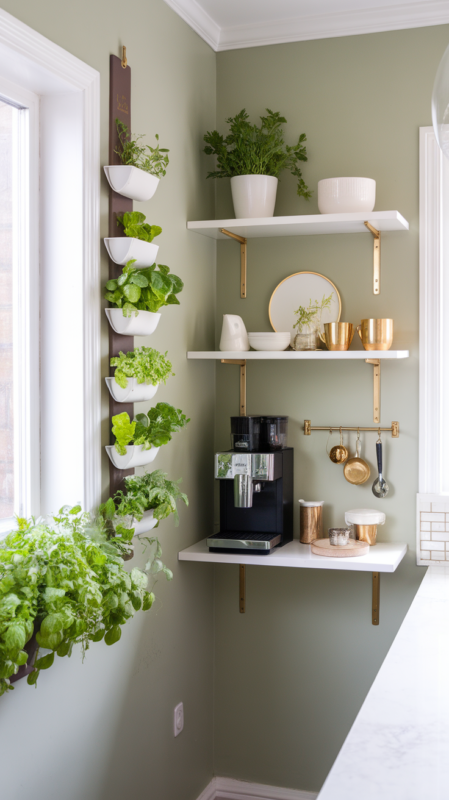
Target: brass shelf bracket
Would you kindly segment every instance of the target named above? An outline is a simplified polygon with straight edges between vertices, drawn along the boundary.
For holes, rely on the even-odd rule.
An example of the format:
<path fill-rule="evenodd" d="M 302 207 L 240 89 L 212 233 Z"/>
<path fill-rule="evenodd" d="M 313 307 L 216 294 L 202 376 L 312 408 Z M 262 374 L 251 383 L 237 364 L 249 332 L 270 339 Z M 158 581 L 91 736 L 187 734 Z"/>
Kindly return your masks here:
<path fill-rule="evenodd" d="M 240 258 L 241 268 L 240 291 L 240 295 L 242 299 L 246 299 L 247 295 L 247 239 L 222 228 L 219 232 L 239 242 L 240 244 Z"/>
<path fill-rule="evenodd" d="M 380 294 L 380 264 L 381 236 L 381 232 L 372 226 L 369 222 L 365 221 L 364 223 L 367 228 L 372 234 L 374 238 L 373 255 L 373 293 L 376 295 Z"/>
<path fill-rule="evenodd" d="M 380 595 L 380 572 L 373 572 L 372 575 L 372 625 L 379 626 L 379 617 Z"/>
<path fill-rule="evenodd" d="M 373 378 L 373 421 L 376 423 L 380 423 L 380 359 L 365 359 L 365 363 L 373 365 L 374 369 Z"/>
<path fill-rule="evenodd" d="M 121 65 L 123 69 L 126 69 L 128 63 L 127 61 L 126 50 L 126 46 L 123 46 L 122 50 L 122 54 Z"/>
<path fill-rule="evenodd" d="M 239 565 L 239 610 L 240 614 L 245 613 L 246 607 L 246 565 Z"/>
<path fill-rule="evenodd" d="M 225 359 L 221 359 L 221 364 L 225 364 L 240 365 L 240 386 L 239 409 L 239 416 L 246 416 L 246 360 Z"/>
<path fill-rule="evenodd" d="M 371 427 L 363 426 L 342 426 L 338 425 L 316 426 L 312 426 L 310 420 L 304 420 L 304 435 L 309 436 L 312 431 L 326 431 L 329 433 L 342 431 L 367 432 L 372 432 L 376 433 L 383 432 L 390 432 L 393 438 L 399 438 L 399 421 L 393 421 L 390 427 L 370 426 Z"/>

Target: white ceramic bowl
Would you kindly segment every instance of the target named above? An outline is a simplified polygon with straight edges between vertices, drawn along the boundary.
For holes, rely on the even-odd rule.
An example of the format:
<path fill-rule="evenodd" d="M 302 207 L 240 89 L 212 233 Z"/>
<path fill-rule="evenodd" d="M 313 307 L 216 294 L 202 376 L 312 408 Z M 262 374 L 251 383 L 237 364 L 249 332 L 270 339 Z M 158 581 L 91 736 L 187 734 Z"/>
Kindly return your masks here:
<path fill-rule="evenodd" d="M 252 333 L 248 333 L 249 344 L 253 349 L 263 351 L 281 351 L 286 349 L 290 344 L 290 333 L 279 332 L 271 333 Z"/>
<path fill-rule="evenodd" d="M 370 212 L 374 210 L 376 195 L 376 181 L 368 178 L 352 177 L 340 178 L 325 179 L 318 182 L 318 206 L 320 213 L 325 214 L 361 212 Z"/>

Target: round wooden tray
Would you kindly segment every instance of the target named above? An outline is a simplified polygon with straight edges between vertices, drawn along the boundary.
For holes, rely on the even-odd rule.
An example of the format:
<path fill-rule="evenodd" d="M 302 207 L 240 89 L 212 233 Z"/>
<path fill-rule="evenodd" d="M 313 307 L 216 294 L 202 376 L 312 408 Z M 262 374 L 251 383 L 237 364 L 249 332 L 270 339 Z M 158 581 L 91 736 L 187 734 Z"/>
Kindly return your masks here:
<path fill-rule="evenodd" d="M 314 540 L 311 544 L 311 550 L 313 554 L 330 557 L 354 557 L 366 555 L 369 550 L 369 546 L 366 542 L 350 539 L 347 545 L 339 546 L 330 545 L 329 537 L 328 538 Z"/>

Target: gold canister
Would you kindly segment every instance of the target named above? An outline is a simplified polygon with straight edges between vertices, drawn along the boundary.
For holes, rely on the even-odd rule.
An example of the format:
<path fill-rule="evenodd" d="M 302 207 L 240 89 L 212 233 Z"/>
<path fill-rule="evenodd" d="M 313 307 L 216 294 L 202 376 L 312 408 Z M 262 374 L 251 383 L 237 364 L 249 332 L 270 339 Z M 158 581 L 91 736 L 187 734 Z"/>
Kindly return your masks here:
<path fill-rule="evenodd" d="M 389 350 L 393 342 L 393 319 L 362 319 L 360 325 L 356 327 L 365 350 L 369 351 L 378 350 Z"/>
<path fill-rule="evenodd" d="M 300 506 L 300 542 L 308 544 L 317 539 L 322 538 L 323 534 L 323 527 L 322 512 L 324 501 L 309 501 L 299 500 Z"/>
<path fill-rule="evenodd" d="M 322 341 L 330 351 L 347 351 L 352 341 L 355 331 L 353 324 L 345 322 L 324 323 L 324 332 L 319 334 Z"/>
<path fill-rule="evenodd" d="M 377 525 L 360 525 L 356 524 L 355 527 L 356 539 L 367 543 L 371 546 L 376 545 L 377 535 Z"/>

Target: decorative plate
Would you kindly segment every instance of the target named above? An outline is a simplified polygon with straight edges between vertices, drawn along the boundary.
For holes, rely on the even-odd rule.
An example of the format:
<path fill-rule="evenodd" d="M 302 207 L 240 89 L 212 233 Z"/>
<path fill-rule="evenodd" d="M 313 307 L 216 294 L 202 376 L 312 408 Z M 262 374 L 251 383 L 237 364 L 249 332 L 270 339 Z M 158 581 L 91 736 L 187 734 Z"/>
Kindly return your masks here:
<path fill-rule="evenodd" d="M 330 305 L 323 310 L 321 317 L 321 330 L 324 331 L 324 323 L 331 322 L 339 322 L 341 314 L 341 299 L 337 288 L 327 277 L 315 272 L 304 271 L 296 273 L 284 279 L 276 288 L 271 297 L 269 305 L 269 316 L 272 327 L 276 332 L 290 330 L 292 345 L 298 329 L 293 327 L 297 319 L 295 312 L 300 306 L 308 307 L 311 302 L 320 304 L 323 299 L 331 297 Z"/>

